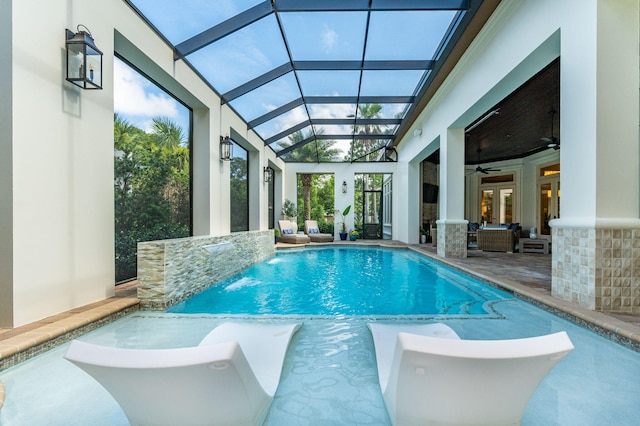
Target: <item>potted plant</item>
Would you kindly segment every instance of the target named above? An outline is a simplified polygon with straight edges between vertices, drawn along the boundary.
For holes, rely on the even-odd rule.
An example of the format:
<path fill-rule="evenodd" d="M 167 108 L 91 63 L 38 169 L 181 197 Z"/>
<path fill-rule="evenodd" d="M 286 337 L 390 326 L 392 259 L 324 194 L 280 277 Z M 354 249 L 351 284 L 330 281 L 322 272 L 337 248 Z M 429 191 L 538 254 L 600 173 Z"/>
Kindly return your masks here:
<path fill-rule="evenodd" d="M 356 240 L 358 236 L 358 232 L 356 230 L 352 230 L 349 235 L 349 239 L 352 241 L 354 241 Z"/>
<path fill-rule="evenodd" d="M 285 200 L 282 207 L 282 213 L 284 217 L 284 219 L 290 220 L 295 218 L 297 222 L 298 210 L 297 212 L 297 207 L 291 200 L 287 199 L 285 199 Z"/>
<path fill-rule="evenodd" d="M 337 209 L 333 212 L 336 214 L 340 214 L 342 219 L 342 221 L 341 222 L 337 222 L 337 224 L 340 224 L 340 233 L 339 231 L 340 239 L 343 240 L 343 241 L 347 239 L 347 232 L 345 220 L 346 215 L 350 212 L 351 206 L 352 205 L 348 205 L 343 211 L 341 211 Z"/>
<path fill-rule="evenodd" d="M 277 243 L 278 241 L 279 236 L 280 238 L 280 234 L 279 230 L 274 228 L 273 230 L 274 232 L 274 242 Z"/>

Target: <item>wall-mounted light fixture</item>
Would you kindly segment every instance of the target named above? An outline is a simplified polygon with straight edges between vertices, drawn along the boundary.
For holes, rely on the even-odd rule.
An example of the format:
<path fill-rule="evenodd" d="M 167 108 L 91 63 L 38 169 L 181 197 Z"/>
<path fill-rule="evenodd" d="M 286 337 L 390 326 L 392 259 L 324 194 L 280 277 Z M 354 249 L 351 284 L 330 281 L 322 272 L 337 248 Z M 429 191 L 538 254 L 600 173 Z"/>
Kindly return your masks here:
<path fill-rule="evenodd" d="M 102 53 L 96 46 L 89 30 L 83 25 L 77 25 L 77 34 L 70 30 L 66 29 L 66 80 L 84 89 L 102 89 Z"/>
<path fill-rule="evenodd" d="M 220 159 L 223 161 L 229 161 L 231 160 L 232 152 L 232 143 L 228 135 L 224 137 L 220 136 Z"/>
<path fill-rule="evenodd" d="M 342 193 L 345 194 L 347 193 L 347 182 L 345 181 L 343 181 L 342 186 Z"/>
<path fill-rule="evenodd" d="M 273 180 L 274 170 L 270 167 L 264 167 L 263 172 L 263 179 L 265 183 L 271 182 Z"/>

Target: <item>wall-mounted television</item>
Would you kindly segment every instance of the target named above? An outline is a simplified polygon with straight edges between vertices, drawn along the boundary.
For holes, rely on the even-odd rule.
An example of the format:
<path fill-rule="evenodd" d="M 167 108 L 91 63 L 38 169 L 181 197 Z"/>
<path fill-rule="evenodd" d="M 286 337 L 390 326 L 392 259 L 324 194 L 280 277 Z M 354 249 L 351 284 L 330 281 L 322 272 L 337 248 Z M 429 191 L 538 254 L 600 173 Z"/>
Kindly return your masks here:
<path fill-rule="evenodd" d="M 436 185 L 431 184 L 427 183 L 423 183 L 423 203 L 437 203 L 438 201 L 438 193 L 439 187 Z"/>

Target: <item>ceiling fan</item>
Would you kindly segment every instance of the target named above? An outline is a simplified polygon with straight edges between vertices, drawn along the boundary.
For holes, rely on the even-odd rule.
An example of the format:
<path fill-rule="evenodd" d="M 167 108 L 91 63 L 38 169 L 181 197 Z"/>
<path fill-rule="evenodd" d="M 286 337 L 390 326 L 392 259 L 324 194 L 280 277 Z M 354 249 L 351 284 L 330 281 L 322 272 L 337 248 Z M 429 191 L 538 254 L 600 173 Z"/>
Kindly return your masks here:
<path fill-rule="evenodd" d="M 475 172 L 479 173 L 488 174 L 491 172 L 497 172 L 502 170 L 498 169 L 489 167 L 481 167 L 480 164 L 480 156 L 481 150 L 479 147 L 477 150 L 478 156 L 477 164 L 478 162 L 478 164 L 476 168 L 471 171 L 471 172 Z"/>
<path fill-rule="evenodd" d="M 558 112 L 552 109 L 553 110 L 549 111 L 549 115 L 551 120 L 551 136 L 549 137 L 542 137 L 541 140 L 547 143 L 547 148 L 552 148 L 557 151 L 560 147 L 560 143 L 559 139 L 554 136 L 554 116 Z"/>

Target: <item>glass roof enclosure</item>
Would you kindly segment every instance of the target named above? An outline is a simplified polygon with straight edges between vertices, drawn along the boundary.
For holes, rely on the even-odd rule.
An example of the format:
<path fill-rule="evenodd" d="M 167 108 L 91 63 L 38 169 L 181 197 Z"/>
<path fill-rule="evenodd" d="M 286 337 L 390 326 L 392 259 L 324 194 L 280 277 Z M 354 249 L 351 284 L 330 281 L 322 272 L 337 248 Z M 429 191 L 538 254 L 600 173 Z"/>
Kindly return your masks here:
<path fill-rule="evenodd" d="M 480 4 L 481 0 L 219 0 L 184 0 L 179 2 L 167 0 L 124 0 L 154 28 L 174 49 L 174 60 L 187 62 L 220 95 L 222 102 L 237 112 L 277 155 L 286 161 L 307 162 L 342 161 L 384 161 L 393 159 L 391 146 L 416 102 L 428 87 L 435 74 Z"/>

